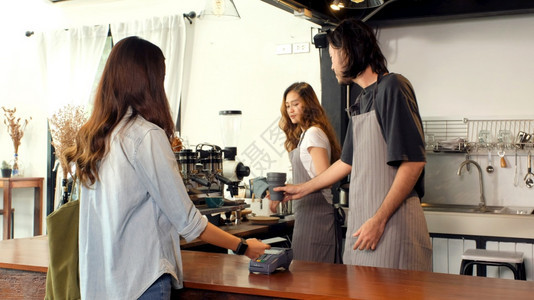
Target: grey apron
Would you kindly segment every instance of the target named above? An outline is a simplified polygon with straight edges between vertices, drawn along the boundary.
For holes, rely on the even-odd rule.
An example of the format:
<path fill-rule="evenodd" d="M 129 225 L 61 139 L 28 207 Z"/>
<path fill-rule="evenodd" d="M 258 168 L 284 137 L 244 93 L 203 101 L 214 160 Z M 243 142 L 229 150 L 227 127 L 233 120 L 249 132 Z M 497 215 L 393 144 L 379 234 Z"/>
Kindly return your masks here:
<path fill-rule="evenodd" d="M 332 204 L 327 201 L 320 191 L 318 191 L 292 202 L 295 219 L 292 241 L 293 257 L 296 260 L 334 263 L 335 257 L 335 238 L 334 215 Z M 297 184 L 309 181 L 311 178 L 304 167 L 300 158 L 300 142 L 298 147 L 289 153 L 292 166 L 293 182 Z"/>
<path fill-rule="evenodd" d="M 384 232 L 374 251 L 370 250 L 353 250 L 352 248 L 358 238 L 352 236 L 360 227 L 365 222 L 375 214 L 389 190 L 395 177 L 398 168 L 387 165 L 387 147 L 379 125 L 373 103 L 372 111 L 363 114 L 352 116 L 353 130 L 353 156 L 349 195 L 349 211 L 343 261 L 346 264 L 414 270 L 432 271 L 432 252 L 429 235 L 423 211 L 420 205 L 420 199 L 412 194 L 399 207 L 387 222 Z"/>

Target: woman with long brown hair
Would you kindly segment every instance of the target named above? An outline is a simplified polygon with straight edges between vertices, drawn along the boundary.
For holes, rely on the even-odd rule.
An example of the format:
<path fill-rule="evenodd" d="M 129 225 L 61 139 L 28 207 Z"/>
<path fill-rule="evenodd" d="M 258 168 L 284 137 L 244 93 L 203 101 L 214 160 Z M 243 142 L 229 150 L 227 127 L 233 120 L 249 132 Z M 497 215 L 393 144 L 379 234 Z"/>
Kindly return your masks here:
<path fill-rule="evenodd" d="M 244 254 L 253 259 L 259 257 L 268 246 L 255 239 L 244 240 L 229 234 L 208 222 L 193 205 L 183 184 L 171 146 L 174 128 L 164 88 L 165 65 L 162 51 L 150 42 L 136 37 L 128 37 L 118 42 L 112 49 L 99 84 L 92 114 L 77 136 L 76 145 L 67 155 L 67 160 L 75 166 L 77 177 L 82 185 L 80 202 L 79 243 L 79 266 L 81 299 L 170 299 L 171 287 L 182 288 L 183 282 L 180 249 L 180 236 L 189 241 L 196 238 Z"/>
<path fill-rule="evenodd" d="M 285 147 L 289 154 L 291 162 L 293 175 L 293 183 L 301 183 L 310 180 L 328 168 L 330 164 L 338 159 L 340 155 L 340 147 L 328 118 L 313 89 L 307 82 L 297 82 L 288 87 L 284 92 L 279 125 L 286 135 Z M 292 240 L 292 247 L 294 254 L 294 259 L 312 261 L 334 263 L 336 259 L 336 243 L 334 210 L 332 204 L 333 196 L 329 187 L 315 193 L 308 195 L 293 202 L 295 214 L 295 222 Z M 279 202 L 274 200 L 270 205 L 273 211 Z"/>

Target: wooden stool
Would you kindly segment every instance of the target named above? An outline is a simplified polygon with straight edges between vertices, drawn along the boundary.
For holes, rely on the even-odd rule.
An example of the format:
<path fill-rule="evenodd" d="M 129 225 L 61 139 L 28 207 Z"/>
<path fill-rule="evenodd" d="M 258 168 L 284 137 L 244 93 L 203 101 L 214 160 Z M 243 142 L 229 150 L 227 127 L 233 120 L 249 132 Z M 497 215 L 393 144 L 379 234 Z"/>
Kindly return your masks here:
<path fill-rule="evenodd" d="M 500 266 L 507 267 L 513 271 L 515 280 L 526 280 L 526 272 L 523 257 L 523 253 L 521 252 L 498 251 L 481 249 L 467 249 L 462 256 L 462 260 L 460 270 L 460 275 L 473 275 L 473 265 L 481 265 Z"/>

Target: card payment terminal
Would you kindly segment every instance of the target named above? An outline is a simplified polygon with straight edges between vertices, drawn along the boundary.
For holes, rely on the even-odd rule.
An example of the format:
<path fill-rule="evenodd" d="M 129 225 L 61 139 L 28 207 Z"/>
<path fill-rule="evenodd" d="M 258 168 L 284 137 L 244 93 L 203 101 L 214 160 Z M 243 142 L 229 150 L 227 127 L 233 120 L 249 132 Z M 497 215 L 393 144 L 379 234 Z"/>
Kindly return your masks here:
<path fill-rule="evenodd" d="M 255 273 L 268 274 L 272 273 L 279 268 L 283 268 L 287 270 L 293 258 L 293 252 L 291 248 L 282 248 L 272 247 L 271 249 L 267 249 L 264 254 L 256 259 L 251 260 L 249 266 L 249 271 Z"/>

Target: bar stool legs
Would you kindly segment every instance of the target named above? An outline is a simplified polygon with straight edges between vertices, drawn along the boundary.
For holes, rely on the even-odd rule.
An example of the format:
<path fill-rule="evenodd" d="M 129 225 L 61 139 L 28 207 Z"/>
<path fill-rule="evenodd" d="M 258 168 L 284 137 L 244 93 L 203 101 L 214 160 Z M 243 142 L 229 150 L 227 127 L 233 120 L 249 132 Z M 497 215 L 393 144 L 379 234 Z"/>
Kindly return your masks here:
<path fill-rule="evenodd" d="M 515 280 L 526 280 L 526 276 L 524 264 L 525 263 L 513 264 L 501 262 L 476 261 L 468 260 L 462 260 L 460 272 L 460 275 L 473 275 L 473 265 L 496 266 L 500 266 L 507 267 L 513 272 Z"/>
<path fill-rule="evenodd" d="M 526 272 L 523 257 L 523 253 L 519 252 L 509 252 L 501 251 L 503 252 L 481 249 L 467 249 L 462 256 L 462 260 L 460 270 L 460 275 L 473 275 L 473 265 L 492 266 L 500 266 L 509 268 L 513 272 L 515 280 L 526 280 Z"/>

